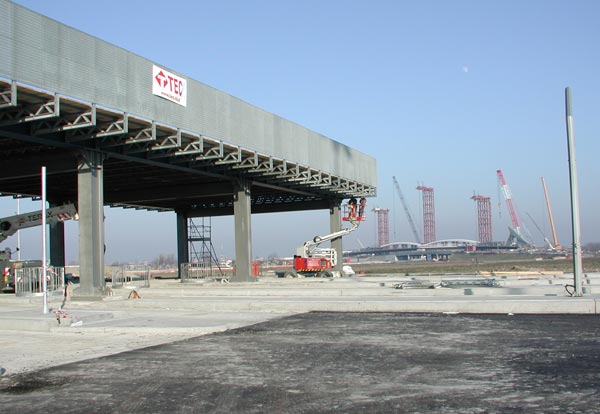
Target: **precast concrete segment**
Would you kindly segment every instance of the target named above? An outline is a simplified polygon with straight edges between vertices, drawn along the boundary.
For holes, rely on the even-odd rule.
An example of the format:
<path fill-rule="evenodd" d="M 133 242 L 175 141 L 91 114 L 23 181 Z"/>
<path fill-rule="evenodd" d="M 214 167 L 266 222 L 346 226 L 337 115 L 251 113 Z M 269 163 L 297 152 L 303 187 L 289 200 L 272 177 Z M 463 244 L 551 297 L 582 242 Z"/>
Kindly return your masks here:
<path fill-rule="evenodd" d="M 83 407 L 85 412 L 254 413 L 276 412 L 345 413 L 506 413 L 510 412 L 545 413 L 595 413 L 600 402 L 600 324 L 597 316 L 567 315 L 452 315 L 373 313 L 322 313 L 318 312 L 291 316 L 214 334 L 18 375 L 5 375 L 0 382 L 0 404 L 5 412 L 81 412 Z"/>
<path fill-rule="evenodd" d="M 314 174 L 325 172 L 372 187 L 376 187 L 376 164 L 373 158 L 347 146 L 202 83 L 189 78 L 164 65 L 155 63 L 128 51 L 46 17 L 6 0 L 0 0 L 0 77 L 20 82 L 100 105 L 105 108 L 117 108 L 125 114 L 131 114 L 179 129 L 212 138 L 216 142 L 230 143 L 231 159 L 242 156 L 241 149 L 245 148 L 263 156 L 260 161 L 254 156 L 245 163 L 249 168 L 260 169 L 270 156 L 314 169 Z M 159 80 L 152 76 L 155 65 L 187 82 L 187 105 L 183 106 L 153 94 L 151 85 Z"/>

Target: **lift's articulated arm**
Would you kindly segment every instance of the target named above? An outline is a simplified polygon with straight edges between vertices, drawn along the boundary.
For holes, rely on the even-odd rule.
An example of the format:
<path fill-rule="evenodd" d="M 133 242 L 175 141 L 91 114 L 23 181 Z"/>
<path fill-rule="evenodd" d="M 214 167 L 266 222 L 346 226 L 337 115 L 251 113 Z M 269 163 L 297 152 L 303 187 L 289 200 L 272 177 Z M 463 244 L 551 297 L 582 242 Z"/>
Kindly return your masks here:
<path fill-rule="evenodd" d="M 1 242 L 21 229 L 38 226 L 42 224 L 42 210 L 21 214 L 3 218 L 0 218 L 0 242 Z M 48 208 L 46 211 L 46 220 L 47 224 L 50 224 L 71 219 L 77 219 L 77 212 L 75 206 L 72 204 L 64 204 L 64 205 Z"/>
<path fill-rule="evenodd" d="M 298 249 L 299 250 L 298 255 L 302 257 L 308 257 L 312 249 L 322 243 L 344 236 L 357 229 L 360 222 L 355 220 L 349 220 L 352 226 L 323 236 L 316 236 L 311 240 L 305 242 L 303 246 Z"/>

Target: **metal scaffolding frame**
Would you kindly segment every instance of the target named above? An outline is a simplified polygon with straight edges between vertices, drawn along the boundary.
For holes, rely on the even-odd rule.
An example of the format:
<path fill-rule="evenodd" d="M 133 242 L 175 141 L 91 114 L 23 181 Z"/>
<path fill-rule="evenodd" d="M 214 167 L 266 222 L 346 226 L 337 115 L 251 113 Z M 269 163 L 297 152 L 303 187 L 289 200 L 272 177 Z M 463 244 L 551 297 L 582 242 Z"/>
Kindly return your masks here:
<path fill-rule="evenodd" d="M 492 242 L 492 223 L 491 204 L 490 197 L 479 195 L 474 195 L 470 198 L 476 201 L 477 213 L 478 243 L 488 243 Z"/>
<path fill-rule="evenodd" d="M 428 187 L 420 185 L 416 187 L 416 189 L 422 191 L 423 203 L 423 231 L 424 237 L 423 241 L 425 244 L 430 243 L 436 240 L 435 216 L 434 197 L 434 190 L 432 187 Z"/>
<path fill-rule="evenodd" d="M 199 265 L 207 271 L 209 276 L 213 276 L 213 270 L 223 276 L 221 267 L 212 242 L 212 229 L 210 217 L 202 217 L 200 224 L 196 223 L 193 218 L 188 218 L 188 231 L 189 257 L 188 262 Z"/>

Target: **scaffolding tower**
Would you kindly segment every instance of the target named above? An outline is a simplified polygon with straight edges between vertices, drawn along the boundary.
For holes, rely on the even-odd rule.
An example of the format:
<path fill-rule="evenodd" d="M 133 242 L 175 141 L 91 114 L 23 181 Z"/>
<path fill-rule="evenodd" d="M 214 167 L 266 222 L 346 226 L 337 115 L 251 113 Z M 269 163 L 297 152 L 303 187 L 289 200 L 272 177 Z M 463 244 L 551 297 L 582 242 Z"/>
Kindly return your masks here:
<path fill-rule="evenodd" d="M 476 202 L 477 208 L 477 217 L 478 239 L 479 243 L 490 243 L 492 240 L 492 223 L 491 204 L 490 197 L 479 195 L 474 195 L 470 198 Z"/>
<path fill-rule="evenodd" d="M 378 247 L 381 247 L 385 245 L 389 244 L 389 220 L 388 218 L 390 209 L 374 208 L 373 210 L 377 215 L 377 227 L 378 243 Z"/>
<path fill-rule="evenodd" d="M 423 241 L 425 244 L 430 243 L 436 240 L 435 218 L 434 199 L 434 188 L 420 185 L 415 189 L 422 191 L 423 203 L 423 229 L 424 239 Z"/>
<path fill-rule="evenodd" d="M 212 243 L 211 232 L 211 221 L 210 217 L 206 218 L 202 216 L 200 224 L 196 223 L 193 218 L 188 218 L 188 232 L 189 258 L 189 262 L 205 270 L 208 274 L 208 276 L 212 276 L 213 271 L 217 272 L 221 275 L 224 275 Z"/>

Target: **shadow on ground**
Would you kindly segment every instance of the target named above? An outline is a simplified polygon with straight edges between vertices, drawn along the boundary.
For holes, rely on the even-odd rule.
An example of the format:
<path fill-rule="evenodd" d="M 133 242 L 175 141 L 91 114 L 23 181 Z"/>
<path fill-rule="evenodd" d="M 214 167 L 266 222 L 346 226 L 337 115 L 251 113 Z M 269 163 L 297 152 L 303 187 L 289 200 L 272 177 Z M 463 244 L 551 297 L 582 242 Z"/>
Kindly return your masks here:
<path fill-rule="evenodd" d="M 0 406 L 3 413 L 114 413 L 388 413 L 496 413 L 534 413 L 597 412 L 600 401 L 600 326 L 598 316 L 566 315 L 461 315 L 378 313 L 307 313 L 224 332 L 4 378 L 0 382 Z"/>

